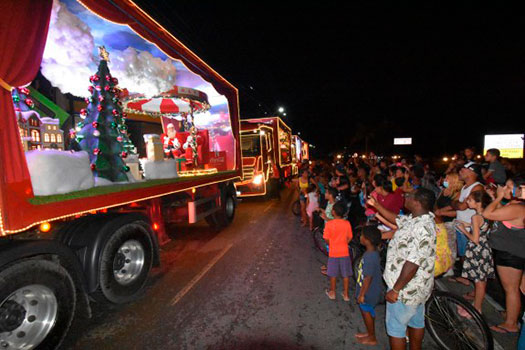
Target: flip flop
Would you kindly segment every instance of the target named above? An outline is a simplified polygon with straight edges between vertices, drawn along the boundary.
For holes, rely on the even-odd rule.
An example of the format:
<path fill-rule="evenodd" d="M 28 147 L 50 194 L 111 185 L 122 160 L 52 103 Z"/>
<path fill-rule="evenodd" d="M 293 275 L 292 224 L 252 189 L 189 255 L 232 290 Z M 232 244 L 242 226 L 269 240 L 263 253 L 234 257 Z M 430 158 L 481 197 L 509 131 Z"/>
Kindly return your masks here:
<path fill-rule="evenodd" d="M 327 275 L 327 270 L 321 270 L 321 274 L 325 275 L 326 277 Z"/>
<path fill-rule="evenodd" d="M 516 334 L 520 332 L 518 331 L 511 331 L 505 328 L 500 326 L 501 325 L 493 325 L 495 326 L 491 326 L 490 329 L 495 332 L 503 334 Z"/>
<path fill-rule="evenodd" d="M 327 270 L 327 266 L 326 265 L 322 265 L 321 268 L 321 270 Z"/>
<path fill-rule="evenodd" d="M 341 292 L 341 296 L 342 296 L 344 301 L 347 302 L 351 301 L 350 300 L 350 298 L 345 296 L 343 292 Z"/>
<path fill-rule="evenodd" d="M 334 300 L 336 299 L 335 294 L 335 292 L 333 296 L 330 295 L 330 291 L 326 289 L 325 288 L 325 293 L 328 297 L 330 300 Z"/>

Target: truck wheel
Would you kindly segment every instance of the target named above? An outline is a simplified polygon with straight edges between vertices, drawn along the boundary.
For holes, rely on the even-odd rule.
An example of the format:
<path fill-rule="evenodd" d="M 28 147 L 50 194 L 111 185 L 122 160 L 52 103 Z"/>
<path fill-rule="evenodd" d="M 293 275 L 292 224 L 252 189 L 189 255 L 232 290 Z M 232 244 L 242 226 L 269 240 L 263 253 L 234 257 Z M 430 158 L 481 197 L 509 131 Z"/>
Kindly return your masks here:
<path fill-rule="evenodd" d="M 235 192 L 227 189 L 226 187 L 221 190 L 221 206 L 219 210 L 205 218 L 209 226 L 217 230 L 219 230 L 229 225 L 233 221 L 235 214 L 236 205 Z"/>
<path fill-rule="evenodd" d="M 98 301 L 106 302 L 108 301 L 115 304 L 122 304 L 136 299 L 146 282 L 152 266 L 153 256 L 153 244 L 148 231 L 144 226 L 136 222 L 121 225 L 109 238 L 106 242 L 101 254 L 99 270 L 99 287 L 91 296 Z"/>
<path fill-rule="evenodd" d="M 0 348 L 11 349 L 55 349 L 61 344 L 71 324 L 75 313 L 76 303 L 76 290 L 72 279 L 65 268 L 56 263 L 41 259 L 32 259 L 16 263 L 0 272 Z"/>

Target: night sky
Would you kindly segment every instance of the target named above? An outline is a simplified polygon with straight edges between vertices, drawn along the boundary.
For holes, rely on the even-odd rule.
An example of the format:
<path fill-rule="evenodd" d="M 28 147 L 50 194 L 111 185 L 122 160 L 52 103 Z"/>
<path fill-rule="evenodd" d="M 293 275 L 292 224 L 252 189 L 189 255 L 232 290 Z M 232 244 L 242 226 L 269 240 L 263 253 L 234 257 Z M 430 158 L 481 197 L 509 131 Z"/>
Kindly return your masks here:
<path fill-rule="evenodd" d="M 305 2 L 295 3 L 248 2 L 242 5 L 225 2 L 181 1 L 162 0 L 149 3 L 143 0 L 139 4 L 207 63 L 240 90 L 241 118 L 250 118 L 276 114 L 279 106 L 285 107 L 287 114 L 283 119 L 322 153 L 339 150 L 346 146 L 349 150 L 364 151 L 368 143 L 368 149 L 387 154 L 416 152 L 428 156 L 450 153 L 466 146 L 482 148 L 484 133 L 524 133 L 525 91 L 525 19 L 501 13 L 498 9 L 475 9 L 466 6 L 445 11 L 432 8 L 342 6 L 327 2 L 312 4 Z M 413 137 L 414 145 L 408 148 L 392 148 L 393 137 Z"/>

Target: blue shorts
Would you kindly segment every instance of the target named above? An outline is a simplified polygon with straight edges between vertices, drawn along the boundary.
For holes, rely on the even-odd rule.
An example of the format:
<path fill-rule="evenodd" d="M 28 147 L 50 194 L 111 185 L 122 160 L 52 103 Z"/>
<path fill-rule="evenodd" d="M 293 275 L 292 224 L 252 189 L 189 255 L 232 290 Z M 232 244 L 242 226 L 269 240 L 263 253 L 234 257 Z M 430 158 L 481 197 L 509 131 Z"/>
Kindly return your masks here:
<path fill-rule="evenodd" d="M 348 256 L 346 257 L 336 258 L 330 257 L 328 258 L 327 269 L 327 275 L 330 277 L 340 277 L 345 278 L 353 276 L 350 257 Z"/>
<path fill-rule="evenodd" d="M 457 246 L 457 254 L 460 258 L 461 257 L 465 256 L 467 243 L 468 241 L 467 237 L 460 231 L 458 230 L 456 230 Z"/>
<path fill-rule="evenodd" d="M 376 315 L 375 311 L 375 307 L 369 304 L 363 303 L 364 304 L 359 304 L 360 309 L 364 312 L 370 313 L 372 317 L 375 317 Z"/>
<path fill-rule="evenodd" d="M 407 305 L 398 300 L 396 303 L 386 303 L 386 329 L 389 336 L 397 338 L 405 338 L 406 336 L 407 326 L 411 328 L 425 328 L 425 304 L 413 305 Z"/>

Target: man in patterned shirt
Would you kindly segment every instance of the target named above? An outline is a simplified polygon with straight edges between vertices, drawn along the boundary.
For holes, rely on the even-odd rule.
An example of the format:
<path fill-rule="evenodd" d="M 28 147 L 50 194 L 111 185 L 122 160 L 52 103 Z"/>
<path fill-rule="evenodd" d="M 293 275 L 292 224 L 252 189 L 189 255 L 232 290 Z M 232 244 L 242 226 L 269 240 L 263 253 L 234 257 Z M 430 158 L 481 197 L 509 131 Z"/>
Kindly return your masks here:
<path fill-rule="evenodd" d="M 412 214 L 402 217 L 398 217 L 386 209 L 373 198 L 369 199 L 368 204 L 375 207 L 381 215 L 389 221 L 396 224 L 398 228 L 388 246 L 387 259 L 383 276 L 389 290 L 386 296 L 387 305 L 386 312 L 386 326 L 392 350 L 405 349 L 406 345 L 406 333 L 407 329 L 412 350 L 421 349 L 425 326 L 424 322 L 425 304 L 432 292 L 434 280 L 434 268 L 436 253 L 436 230 L 434 216 L 431 211 L 434 205 L 435 197 L 433 192 L 424 188 L 420 188 L 414 192 L 405 194 L 405 207 Z"/>

